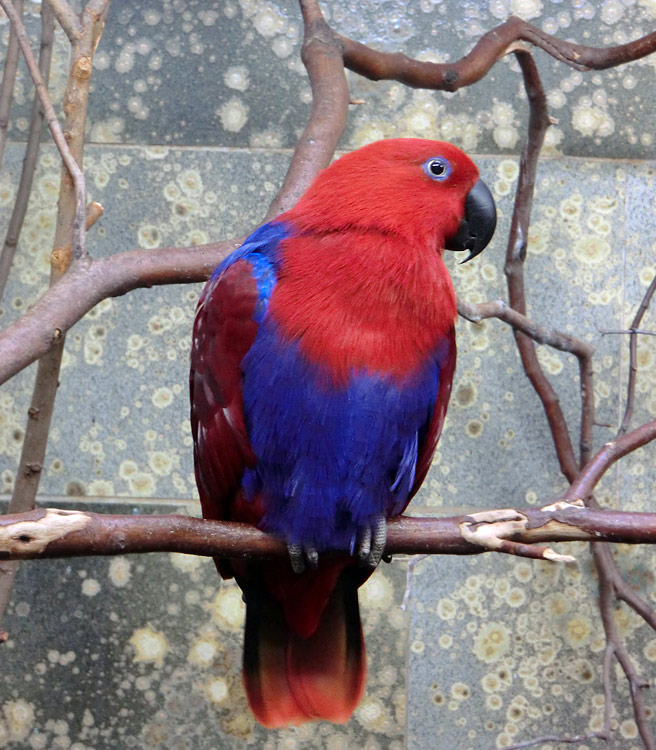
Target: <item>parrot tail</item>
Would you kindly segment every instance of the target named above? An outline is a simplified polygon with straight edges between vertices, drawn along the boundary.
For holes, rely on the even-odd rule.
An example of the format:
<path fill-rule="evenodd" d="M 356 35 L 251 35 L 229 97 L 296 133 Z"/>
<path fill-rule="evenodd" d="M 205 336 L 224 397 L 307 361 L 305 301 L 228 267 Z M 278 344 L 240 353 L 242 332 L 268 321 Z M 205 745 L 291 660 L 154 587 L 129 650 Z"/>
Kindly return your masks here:
<path fill-rule="evenodd" d="M 243 670 L 244 684 L 251 709 L 259 722 L 266 727 L 274 728 L 320 720 L 342 723 L 347 722 L 362 696 L 366 679 L 366 657 L 358 604 L 357 584 L 345 576 L 341 576 L 328 598 L 315 630 L 304 638 L 289 626 L 282 607 L 263 585 L 251 590 L 247 599 Z"/>

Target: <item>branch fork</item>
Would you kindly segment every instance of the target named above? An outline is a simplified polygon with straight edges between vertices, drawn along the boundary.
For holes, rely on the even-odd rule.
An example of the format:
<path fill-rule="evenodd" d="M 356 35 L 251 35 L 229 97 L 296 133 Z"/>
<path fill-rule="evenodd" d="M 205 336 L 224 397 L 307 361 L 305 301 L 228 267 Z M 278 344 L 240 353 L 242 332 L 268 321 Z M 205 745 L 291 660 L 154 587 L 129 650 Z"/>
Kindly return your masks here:
<path fill-rule="evenodd" d="M 554 562 L 570 563 L 577 561 L 573 556 L 561 554 L 550 548 L 537 545 L 529 545 L 512 541 L 513 537 L 529 529 L 529 520 L 527 516 L 514 509 L 496 509 L 472 514 L 459 524 L 460 531 L 464 539 L 469 543 L 480 546 L 487 550 L 536 559 L 542 559 Z M 557 509 L 569 507 L 568 503 L 561 502 L 553 505 L 561 506 Z M 542 510 L 548 510 L 548 506 Z"/>

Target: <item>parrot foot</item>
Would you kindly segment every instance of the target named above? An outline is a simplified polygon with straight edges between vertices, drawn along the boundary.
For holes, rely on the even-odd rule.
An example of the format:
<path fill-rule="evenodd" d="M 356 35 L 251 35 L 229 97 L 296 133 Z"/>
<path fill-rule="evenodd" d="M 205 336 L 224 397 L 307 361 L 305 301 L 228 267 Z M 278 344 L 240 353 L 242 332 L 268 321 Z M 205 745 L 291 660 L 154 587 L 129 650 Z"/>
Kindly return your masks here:
<path fill-rule="evenodd" d="M 300 574 L 304 572 L 308 566 L 312 571 L 318 567 L 318 554 L 317 550 L 311 547 L 304 547 L 299 544 L 288 544 L 287 547 L 292 569 L 295 573 Z"/>
<path fill-rule="evenodd" d="M 382 559 L 385 547 L 387 526 L 385 517 L 380 516 L 371 527 L 364 527 L 361 532 L 357 549 L 357 555 L 361 565 L 375 569 Z"/>

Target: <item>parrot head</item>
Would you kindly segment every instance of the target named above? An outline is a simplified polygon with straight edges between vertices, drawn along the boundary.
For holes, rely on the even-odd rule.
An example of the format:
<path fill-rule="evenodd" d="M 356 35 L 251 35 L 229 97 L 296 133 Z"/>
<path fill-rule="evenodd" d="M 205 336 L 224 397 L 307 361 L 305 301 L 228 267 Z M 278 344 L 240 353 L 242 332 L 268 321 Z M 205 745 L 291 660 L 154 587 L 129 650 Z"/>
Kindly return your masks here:
<path fill-rule="evenodd" d="M 279 218 L 292 220 L 303 231 L 338 231 L 352 229 L 399 234 L 412 242 L 427 242 L 438 250 L 469 251 L 468 260 L 480 253 L 492 238 L 496 225 L 496 208 L 491 193 L 479 176 L 478 168 L 467 155 L 453 144 L 423 139 L 402 138 L 377 141 L 345 155 L 321 172 L 296 206 Z"/>

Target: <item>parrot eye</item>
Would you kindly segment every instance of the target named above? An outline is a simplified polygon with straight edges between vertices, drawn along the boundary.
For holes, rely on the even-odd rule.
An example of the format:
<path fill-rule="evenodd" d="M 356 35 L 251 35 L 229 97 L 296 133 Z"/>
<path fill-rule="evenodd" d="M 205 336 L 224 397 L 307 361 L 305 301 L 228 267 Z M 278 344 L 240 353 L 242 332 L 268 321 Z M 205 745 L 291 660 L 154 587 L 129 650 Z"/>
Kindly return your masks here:
<path fill-rule="evenodd" d="M 423 168 L 428 177 L 434 180 L 444 181 L 450 175 L 451 169 L 449 163 L 444 159 L 440 157 L 432 157 L 423 164 Z"/>

